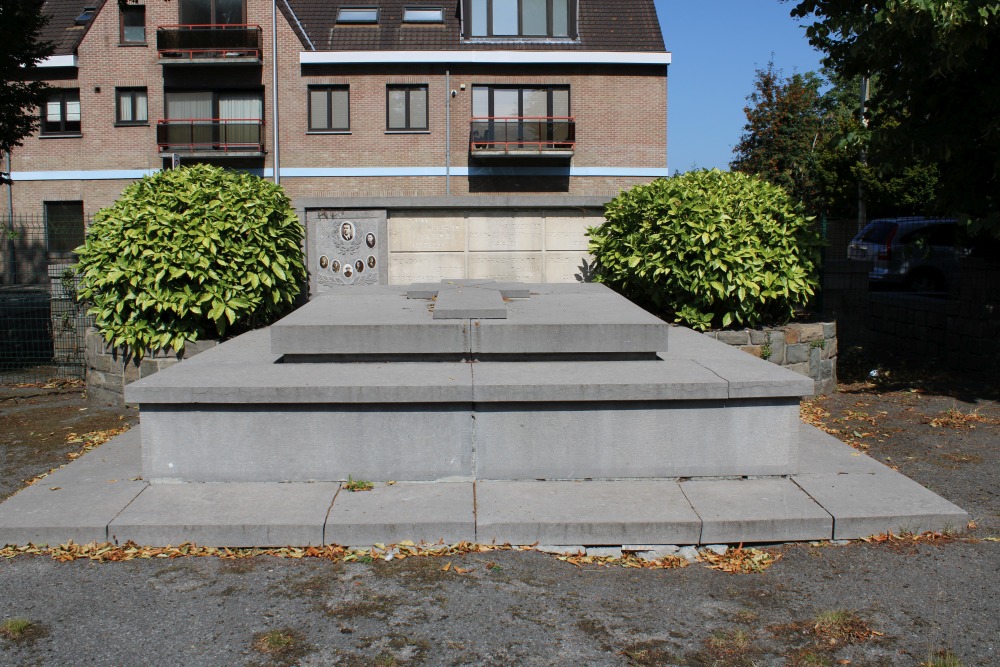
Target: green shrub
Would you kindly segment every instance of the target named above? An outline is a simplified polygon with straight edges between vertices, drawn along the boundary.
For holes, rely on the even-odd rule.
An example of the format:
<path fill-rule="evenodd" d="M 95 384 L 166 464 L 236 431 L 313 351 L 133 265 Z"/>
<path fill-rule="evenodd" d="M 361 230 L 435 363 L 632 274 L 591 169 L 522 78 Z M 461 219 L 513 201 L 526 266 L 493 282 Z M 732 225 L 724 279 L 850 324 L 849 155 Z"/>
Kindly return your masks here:
<path fill-rule="evenodd" d="M 606 204 L 605 224 L 588 230 L 591 251 L 596 259 L 596 280 L 605 283 L 641 305 L 698 330 L 738 325 L 750 327 L 789 319 L 796 308 L 806 305 L 817 287 L 818 237 L 799 207 L 781 188 L 747 174 L 700 170 L 634 187 Z"/>
<path fill-rule="evenodd" d="M 302 228 L 282 188 L 250 174 L 203 165 L 197 165 L 153 174 L 129 186 L 112 206 L 97 213 L 82 247 L 78 249 L 81 279 L 79 297 L 90 302 L 96 325 L 108 343 L 139 360 L 149 350 L 171 347 L 179 352 L 186 342 L 203 337 L 224 337 L 269 324 L 290 310 L 306 277 L 302 257 Z"/>

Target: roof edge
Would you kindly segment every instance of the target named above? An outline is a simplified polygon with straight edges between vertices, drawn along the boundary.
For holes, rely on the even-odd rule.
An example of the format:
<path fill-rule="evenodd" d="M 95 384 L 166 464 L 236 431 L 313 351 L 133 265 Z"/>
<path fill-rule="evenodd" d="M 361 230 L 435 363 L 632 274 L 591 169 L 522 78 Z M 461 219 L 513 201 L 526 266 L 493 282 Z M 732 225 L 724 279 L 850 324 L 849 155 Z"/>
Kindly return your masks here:
<path fill-rule="evenodd" d="M 364 64 L 387 63 L 457 63 L 488 64 L 494 63 L 513 64 L 599 64 L 670 65 L 672 53 L 668 52 L 559 51 L 504 51 L 500 50 L 466 51 L 449 50 L 435 51 L 341 51 L 332 50 L 300 52 L 300 65 L 325 64 Z"/>

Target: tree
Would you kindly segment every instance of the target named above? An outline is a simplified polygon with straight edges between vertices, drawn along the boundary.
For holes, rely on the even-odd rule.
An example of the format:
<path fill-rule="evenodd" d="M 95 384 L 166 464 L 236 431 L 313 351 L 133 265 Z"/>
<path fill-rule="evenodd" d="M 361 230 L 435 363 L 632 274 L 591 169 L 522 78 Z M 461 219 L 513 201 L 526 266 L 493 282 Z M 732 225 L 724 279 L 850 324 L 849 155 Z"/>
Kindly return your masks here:
<path fill-rule="evenodd" d="M 747 119 L 740 141 L 734 150 L 735 156 L 730 166 L 732 170 L 758 175 L 783 188 L 792 196 L 806 203 L 808 208 L 815 208 L 816 190 L 816 146 L 825 116 L 819 91 L 822 81 L 815 73 L 795 74 L 786 79 L 770 61 L 765 68 L 756 71 L 753 91 L 747 98 L 748 104 L 744 109 Z"/>
<path fill-rule="evenodd" d="M 37 0 L 4 0 L 0 5 L 0 109 L 0 153 L 8 153 L 34 132 L 39 122 L 34 110 L 44 104 L 46 85 L 43 81 L 27 81 L 25 75 L 42 60 L 52 53 L 52 47 L 50 43 L 40 41 L 40 31 L 48 21 L 48 17 L 41 14 L 42 3 Z M 10 176 L 0 168 L 0 183 L 10 183 Z"/>
<path fill-rule="evenodd" d="M 861 0 L 781 0 L 796 2 L 791 16 L 813 21 L 805 30 L 810 43 L 826 53 L 825 64 L 844 80 L 870 76 L 880 81 L 867 112 L 871 127 L 870 144 L 884 165 L 904 168 L 914 160 L 938 166 L 941 184 L 938 200 L 940 209 L 986 220 L 1000 230 L 1000 75 L 1000 4 L 992 0 L 883 0 L 877 4 Z"/>
<path fill-rule="evenodd" d="M 821 76 L 812 72 L 785 78 L 770 62 L 766 68 L 757 71 L 753 91 L 745 109 L 747 123 L 731 164 L 732 169 L 758 175 L 785 189 L 804 204 L 810 213 L 839 217 L 852 217 L 856 211 L 859 182 L 865 193 L 869 214 L 879 216 L 922 214 L 929 210 L 937 197 L 938 167 L 910 160 L 901 166 L 883 164 L 881 153 L 869 145 L 870 130 L 859 121 L 860 87 L 858 79 L 845 80 L 827 69 Z"/>

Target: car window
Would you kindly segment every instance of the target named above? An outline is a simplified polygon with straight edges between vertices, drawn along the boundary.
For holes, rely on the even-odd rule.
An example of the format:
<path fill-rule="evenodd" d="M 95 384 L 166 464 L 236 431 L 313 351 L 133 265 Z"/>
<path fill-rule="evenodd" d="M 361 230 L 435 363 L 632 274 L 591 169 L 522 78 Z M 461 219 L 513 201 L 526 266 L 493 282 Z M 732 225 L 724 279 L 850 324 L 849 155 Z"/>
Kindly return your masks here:
<path fill-rule="evenodd" d="M 873 221 L 862 233 L 861 241 L 878 244 L 886 244 L 892 239 L 898 227 L 897 223 L 886 221 Z"/>
<path fill-rule="evenodd" d="M 956 224 L 937 224 L 911 231 L 899 240 L 903 244 L 920 243 L 928 245 L 941 246 L 954 246 L 956 234 Z"/>

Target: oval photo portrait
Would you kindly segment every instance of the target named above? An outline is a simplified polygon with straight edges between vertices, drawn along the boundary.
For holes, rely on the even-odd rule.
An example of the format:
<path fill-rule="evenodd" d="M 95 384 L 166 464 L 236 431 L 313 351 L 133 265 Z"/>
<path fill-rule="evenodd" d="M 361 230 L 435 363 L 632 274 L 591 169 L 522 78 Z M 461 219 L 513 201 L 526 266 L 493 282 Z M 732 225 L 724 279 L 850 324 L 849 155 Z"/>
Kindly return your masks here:
<path fill-rule="evenodd" d="M 341 264 L 338 260 L 334 260 L 332 263 L 331 268 L 334 273 L 339 273 L 341 268 Z"/>
<path fill-rule="evenodd" d="M 375 268 L 376 264 L 376 260 L 375 256 L 372 255 L 367 258 L 367 264 L 369 268 Z"/>
<path fill-rule="evenodd" d="M 319 258 L 319 264 L 322 269 L 324 269 L 328 268 L 329 264 L 329 260 L 327 256 L 324 255 Z"/>
<path fill-rule="evenodd" d="M 376 241 L 375 235 L 372 233 L 368 233 L 365 238 L 367 246 L 370 248 L 374 248 Z"/>
<path fill-rule="evenodd" d="M 353 241 L 355 234 L 355 229 L 353 224 L 349 222 L 344 222 L 341 226 L 341 235 L 344 241 Z"/>
<path fill-rule="evenodd" d="M 347 278 L 351 278 L 353 275 L 353 268 L 348 264 L 344 266 L 343 275 Z"/>
<path fill-rule="evenodd" d="M 358 273 L 362 273 L 365 269 L 365 265 L 364 261 L 359 259 L 360 260 L 357 260 L 355 264 L 355 268 Z"/>

